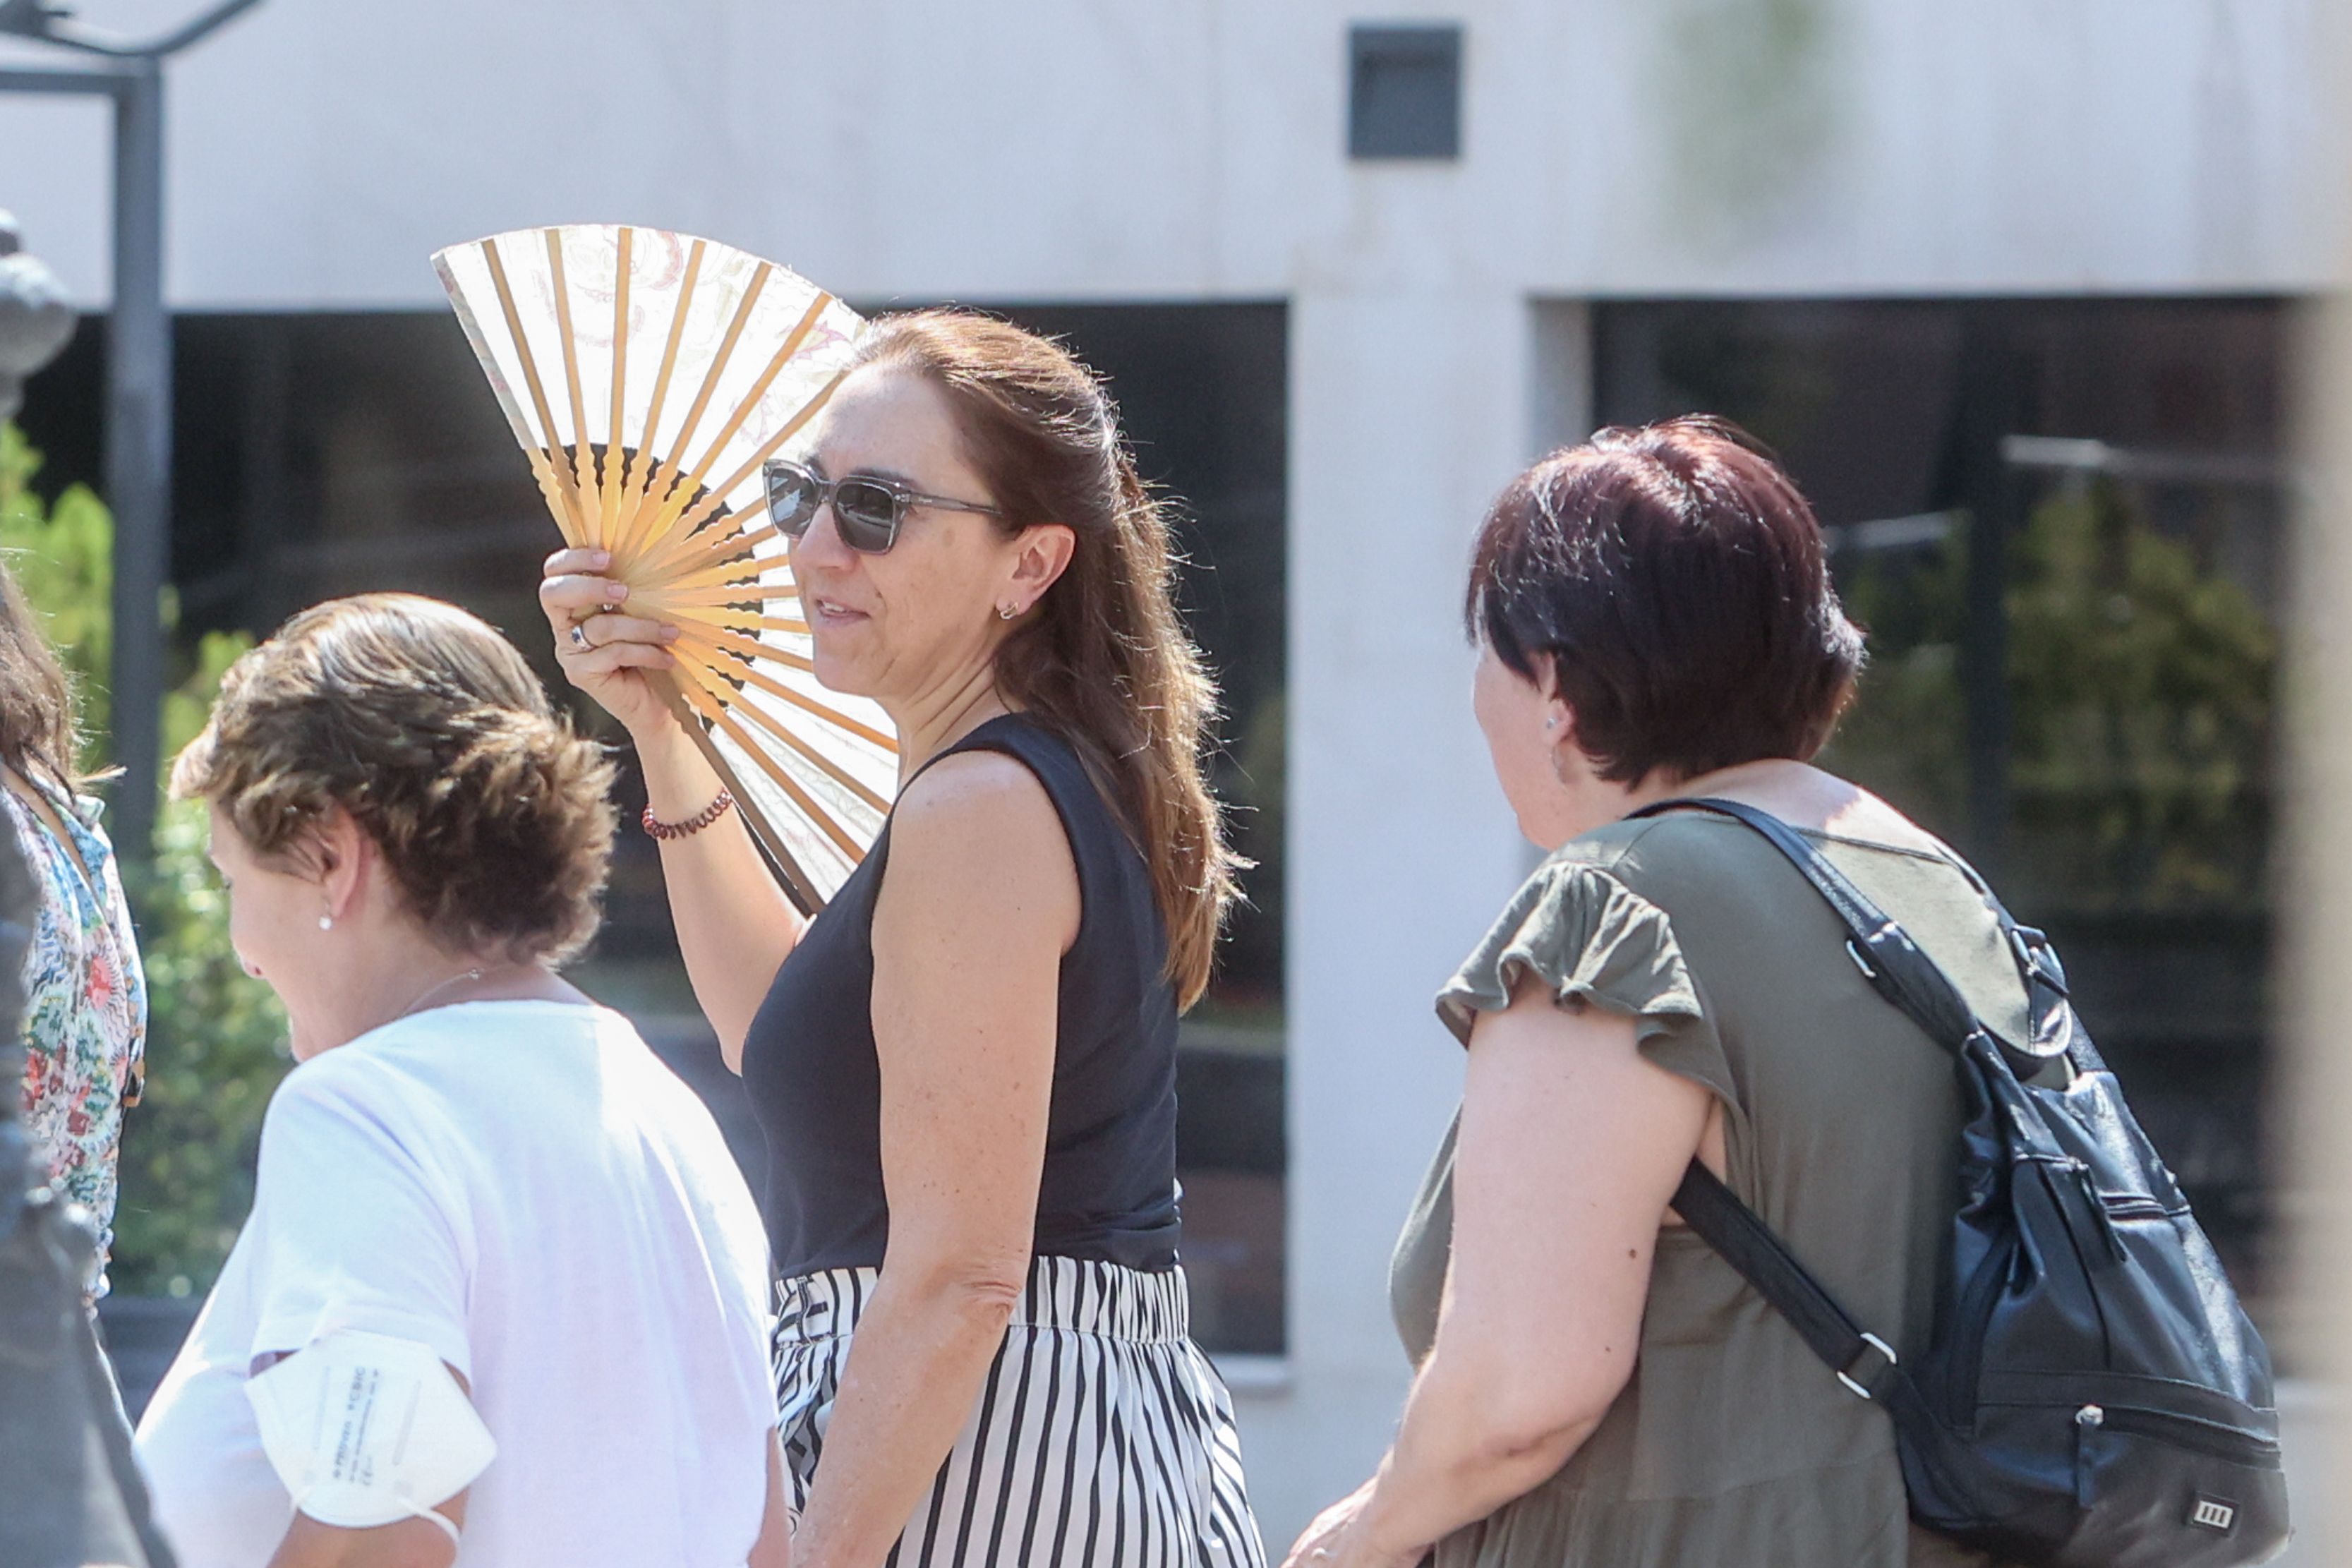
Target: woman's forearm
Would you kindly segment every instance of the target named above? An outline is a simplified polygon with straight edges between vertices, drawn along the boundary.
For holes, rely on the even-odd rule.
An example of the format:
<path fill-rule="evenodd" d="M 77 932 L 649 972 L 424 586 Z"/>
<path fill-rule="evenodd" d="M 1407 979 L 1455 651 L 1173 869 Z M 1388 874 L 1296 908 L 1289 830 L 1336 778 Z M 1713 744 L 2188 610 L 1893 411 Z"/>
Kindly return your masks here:
<path fill-rule="evenodd" d="M 388 1525 L 360 1529 L 328 1526 L 297 1512 L 278 1549 L 269 1560 L 268 1568 L 445 1568 L 454 1561 L 457 1549 L 440 1527 L 424 1520 L 409 1520 Z M 438 1511 L 457 1521 L 463 1521 L 462 1498 L 456 1508 L 445 1503 Z"/>
<path fill-rule="evenodd" d="M 1401 1427 L 1355 1525 L 1377 1553 L 1412 1562 L 1445 1535 L 1491 1514 L 1557 1473 L 1598 1425 L 1598 1417 L 1559 1416 L 1520 1408 L 1506 1388 L 1444 1361 L 1442 1349 L 1431 1356 L 1412 1390 Z"/>
<path fill-rule="evenodd" d="M 989 1367 L 1001 1348 L 1020 1287 L 1005 1285 L 995 1272 L 886 1268 L 872 1300 L 860 1320 L 826 1431 L 824 1458 L 793 1544 L 793 1568 L 873 1568 L 884 1561 L 936 1476 L 972 1411 Z"/>
<path fill-rule="evenodd" d="M 743 1037 L 804 923 L 760 854 L 740 810 L 728 812 L 701 831 L 662 842 L 660 855 L 676 931 L 693 992 L 717 1034 L 728 1066 L 739 1070 Z M 683 821 L 708 807 L 722 785 L 718 774 L 681 727 L 673 725 L 655 737 L 640 737 L 637 748 L 653 812 L 658 821 Z"/>

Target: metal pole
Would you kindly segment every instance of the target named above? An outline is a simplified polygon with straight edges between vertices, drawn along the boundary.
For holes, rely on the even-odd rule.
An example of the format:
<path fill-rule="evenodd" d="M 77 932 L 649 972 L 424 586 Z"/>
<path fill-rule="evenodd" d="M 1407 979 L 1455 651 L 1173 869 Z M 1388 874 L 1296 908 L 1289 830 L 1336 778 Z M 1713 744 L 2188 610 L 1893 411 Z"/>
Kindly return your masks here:
<path fill-rule="evenodd" d="M 110 707 L 113 760 L 124 770 L 115 795 L 112 837 L 119 852 L 141 865 L 150 858 L 157 805 L 164 649 L 161 598 L 169 570 L 172 348 L 171 323 L 163 302 L 163 92 L 162 62 L 150 57 L 131 61 L 116 97 L 113 209 L 113 301 L 108 337 L 108 426 L 105 450 L 106 489 L 115 520 Z"/>
<path fill-rule="evenodd" d="M 130 863 L 143 865 L 151 859 L 159 783 L 164 648 L 161 598 L 169 573 L 172 382 L 171 323 L 163 302 L 163 62 L 260 2 L 225 0 L 173 32 L 145 42 L 119 39 L 77 27 L 67 12 L 38 0 L 0 0 L 0 34 L 23 37 L 98 57 L 106 63 L 83 72 L 0 68 L 0 91 L 58 92 L 108 91 L 114 96 L 113 294 L 108 337 L 108 422 L 104 463 L 107 497 L 115 519 L 110 703 L 112 758 L 123 769 L 111 832 L 116 849 Z"/>
<path fill-rule="evenodd" d="M 1962 395 L 1949 442 L 1943 491 L 1968 507 L 1966 618 L 1959 652 L 1964 716 L 1967 848 L 1979 866 L 1997 879 L 2007 857 L 2011 818 L 2011 719 L 2009 690 L 2008 588 L 2010 543 L 2018 490 L 2002 454 L 2002 438 L 2016 429 L 2021 412 L 2011 334 L 2007 317 L 1996 308 L 1974 307 L 1965 316 L 1960 358 Z"/>
<path fill-rule="evenodd" d="M 2010 772 L 2011 736 L 2009 683 L 2009 548 L 2015 483 L 2006 474 L 1992 476 L 1990 491 L 1976 496 L 1969 527 L 1966 590 L 1967 618 L 1961 657 L 1964 690 L 1968 812 L 1972 853 L 1991 876 L 2006 867 L 2011 826 Z"/>

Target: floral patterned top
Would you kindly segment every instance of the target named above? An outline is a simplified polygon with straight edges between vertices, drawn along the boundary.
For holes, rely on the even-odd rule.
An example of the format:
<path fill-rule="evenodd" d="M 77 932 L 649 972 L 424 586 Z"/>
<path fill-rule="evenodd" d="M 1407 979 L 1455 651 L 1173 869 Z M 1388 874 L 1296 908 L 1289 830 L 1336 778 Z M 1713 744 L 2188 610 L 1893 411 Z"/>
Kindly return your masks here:
<path fill-rule="evenodd" d="M 117 1195 L 117 1162 L 125 1099 L 136 1100 L 148 1021 L 145 983 L 111 846 L 95 823 L 100 802 L 85 797 L 68 803 L 47 789 L 42 792 L 74 840 L 71 852 L 13 789 L 0 782 L 0 798 L 43 896 L 27 962 L 24 1113 L 33 1143 L 47 1152 L 49 1180 L 59 1193 L 90 1211 L 101 1242 L 92 1293 L 102 1296 Z"/>

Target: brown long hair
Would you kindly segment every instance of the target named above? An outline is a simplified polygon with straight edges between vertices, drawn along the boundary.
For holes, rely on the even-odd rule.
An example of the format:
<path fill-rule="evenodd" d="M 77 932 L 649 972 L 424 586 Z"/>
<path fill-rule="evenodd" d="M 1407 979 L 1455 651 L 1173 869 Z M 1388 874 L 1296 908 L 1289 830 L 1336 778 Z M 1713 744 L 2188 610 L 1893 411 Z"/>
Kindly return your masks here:
<path fill-rule="evenodd" d="M 1147 861 L 1169 938 L 1168 974 L 1186 1008 L 1205 990 L 1223 916 L 1235 896 L 1236 858 L 1224 842 L 1218 810 L 1204 784 L 1199 754 L 1216 704 L 1215 688 L 1177 614 L 1172 596 L 1175 560 L 1166 510 L 1141 481 L 1102 382 L 1059 344 L 991 316 L 936 309 L 881 318 L 866 332 L 857 363 L 924 375 L 943 391 L 957 420 L 967 457 L 986 481 L 1007 534 L 1046 521 L 1068 525 L 1077 537 L 1069 566 L 998 651 L 994 676 L 1005 700 L 1065 733 L 1101 775 Z"/>
<path fill-rule="evenodd" d="M 4 558 L 0 558 L 0 760 L 23 778 L 37 779 L 61 793 L 68 803 L 86 779 L 78 763 L 80 740 L 73 687 Z"/>

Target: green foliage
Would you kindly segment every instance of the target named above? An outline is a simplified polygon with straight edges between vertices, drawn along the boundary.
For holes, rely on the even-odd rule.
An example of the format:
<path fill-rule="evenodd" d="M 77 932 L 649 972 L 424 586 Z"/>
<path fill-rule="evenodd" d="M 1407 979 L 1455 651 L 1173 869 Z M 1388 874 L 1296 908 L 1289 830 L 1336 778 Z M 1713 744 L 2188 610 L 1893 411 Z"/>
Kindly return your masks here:
<path fill-rule="evenodd" d="M 2059 490 L 2036 507 L 2014 542 L 2008 606 L 2014 879 L 2065 909 L 2261 908 L 2276 647 L 2262 609 L 2241 585 L 2200 560 L 2192 545 L 2146 525 L 2118 486 L 2104 481 Z M 1848 583 L 1848 605 L 1873 632 L 1874 661 L 1855 709 L 1824 761 L 1936 825 L 1958 824 L 1965 771 L 1958 649 L 1966 622 L 1964 545 L 1958 537 L 1923 562 L 1866 565 Z"/>
<path fill-rule="evenodd" d="M 161 812 L 152 867 L 127 877 L 150 993 L 146 1099 L 126 1117 L 111 1279 L 125 1293 L 184 1295 L 208 1289 L 249 1206 L 262 1111 L 288 1065 L 284 1016 L 268 987 L 245 976 L 229 940 L 226 898 L 207 858 L 208 813 L 199 802 L 168 803 Z M 102 502 L 82 486 L 68 489 L 51 508 L 24 487 L 41 461 L 13 426 L 0 425 L 0 546 L 79 684 L 92 768 L 106 760 L 104 681 L 110 642 L 111 518 Z M 201 638 L 184 680 L 165 697 L 162 732 L 167 759 L 200 730 L 226 668 L 253 643 L 248 635 L 215 632 Z"/>
<path fill-rule="evenodd" d="M 1923 556 L 1865 557 L 1841 588 L 1848 612 L 1869 633 L 1870 660 L 1855 700 L 1822 758 L 1822 763 L 1874 791 L 1937 830 L 1955 837 L 1964 818 L 1968 768 L 1960 644 L 1966 624 L 1966 552 L 1958 529 L 1949 542 Z"/>
<path fill-rule="evenodd" d="M 2200 563 L 2190 547 L 2138 524 L 2117 487 L 2104 483 L 2052 498 L 2024 532 L 2011 595 L 2014 745 L 2012 777 L 2021 842 L 2033 853 L 2045 880 L 2077 886 L 2105 904 L 2261 907 L 2264 891 L 2262 854 L 2276 652 L 2262 610 L 2236 583 Z M 2030 688 L 2015 677 L 2032 670 Z"/>
<path fill-rule="evenodd" d="M 209 1289 L 251 1204 L 261 1120 L 270 1094 L 289 1066 L 285 1016 L 268 987 L 247 976 L 230 942 L 226 895 L 206 855 L 210 814 L 200 802 L 170 802 L 160 811 L 153 867 L 136 887 L 135 900 L 150 996 L 151 1029 L 146 1098 L 130 1113 L 123 1150 L 113 1277 L 120 1289 L 179 1295 Z M 253 642 L 247 634 L 214 632 L 199 642 L 194 669 L 164 700 L 164 753 L 173 757 L 201 729 L 223 673 Z"/>

